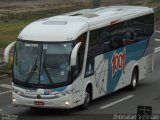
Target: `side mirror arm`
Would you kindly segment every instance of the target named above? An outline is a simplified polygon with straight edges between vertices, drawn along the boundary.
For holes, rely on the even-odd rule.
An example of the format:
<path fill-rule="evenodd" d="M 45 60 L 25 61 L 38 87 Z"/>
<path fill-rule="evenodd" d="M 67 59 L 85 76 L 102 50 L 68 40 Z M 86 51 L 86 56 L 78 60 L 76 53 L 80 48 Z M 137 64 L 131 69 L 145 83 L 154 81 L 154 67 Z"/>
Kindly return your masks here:
<path fill-rule="evenodd" d="M 81 45 L 81 42 L 77 43 L 75 47 L 74 47 L 72 51 L 71 56 L 70 66 L 75 66 L 76 64 L 77 58 L 77 54 L 79 49 Z"/>
<path fill-rule="evenodd" d="M 9 59 L 9 53 L 11 49 L 15 46 L 16 41 L 13 42 L 6 47 L 4 53 L 4 62 L 7 63 L 8 63 Z"/>

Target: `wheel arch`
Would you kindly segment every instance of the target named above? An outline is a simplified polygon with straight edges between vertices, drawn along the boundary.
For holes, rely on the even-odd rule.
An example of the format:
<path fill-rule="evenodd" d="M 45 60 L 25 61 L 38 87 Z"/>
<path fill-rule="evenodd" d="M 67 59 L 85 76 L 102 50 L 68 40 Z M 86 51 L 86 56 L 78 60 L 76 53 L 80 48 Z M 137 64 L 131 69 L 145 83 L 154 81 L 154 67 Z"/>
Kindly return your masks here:
<path fill-rule="evenodd" d="M 138 64 L 134 64 L 132 71 L 132 74 L 135 69 L 137 72 L 137 78 L 138 76 L 137 80 L 138 79 L 137 83 L 139 80 L 139 65 Z"/>
<path fill-rule="evenodd" d="M 88 81 L 86 85 L 85 90 L 89 89 L 89 91 L 91 95 L 91 101 L 93 98 L 93 86 L 91 81 Z"/>

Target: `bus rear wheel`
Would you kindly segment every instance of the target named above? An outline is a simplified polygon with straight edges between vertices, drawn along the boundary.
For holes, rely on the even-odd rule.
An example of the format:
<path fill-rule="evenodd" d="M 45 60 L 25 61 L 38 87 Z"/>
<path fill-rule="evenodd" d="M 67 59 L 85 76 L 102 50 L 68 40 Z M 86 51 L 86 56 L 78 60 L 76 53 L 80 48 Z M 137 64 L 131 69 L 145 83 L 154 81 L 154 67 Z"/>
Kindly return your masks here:
<path fill-rule="evenodd" d="M 131 83 L 129 87 L 129 90 L 134 91 L 136 89 L 138 82 L 138 70 L 136 69 L 134 69 L 132 75 L 131 79 Z"/>
<path fill-rule="evenodd" d="M 88 86 L 85 92 L 85 96 L 83 105 L 80 106 L 81 110 L 84 110 L 88 108 L 89 104 L 91 101 L 91 93 L 89 88 Z"/>

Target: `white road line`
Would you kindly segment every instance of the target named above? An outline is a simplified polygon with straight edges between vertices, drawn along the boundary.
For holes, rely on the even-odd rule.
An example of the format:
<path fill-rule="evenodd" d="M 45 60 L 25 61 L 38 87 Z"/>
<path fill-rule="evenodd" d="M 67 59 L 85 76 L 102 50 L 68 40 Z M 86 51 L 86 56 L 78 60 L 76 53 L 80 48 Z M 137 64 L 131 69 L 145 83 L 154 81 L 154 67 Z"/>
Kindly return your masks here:
<path fill-rule="evenodd" d="M 160 31 L 157 30 L 154 32 L 159 33 L 160 33 Z"/>
<path fill-rule="evenodd" d="M 108 104 L 101 107 L 99 108 L 101 109 L 105 109 L 110 107 L 114 105 L 129 99 L 133 97 L 134 97 L 134 95 L 131 95 L 127 96 L 114 102 Z"/>
<path fill-rule="evenodd" d="M 8 106 L 12 106 L 12 103 L 5 105 L 0 107 L 0 109 L 4 111 L 6 107 L 7 109 Z"/>
<path fill-rule="evenodd" d="M 155 41 L 160 41 L 160 39 L 155 39 Z"/>
<path fill-rule="evenodd" d="M 0 87 L 2 87 L 10 89 L 12 88 L 12 86 L 7 84 L 1 84 Z"/>
<path fill-rule="evenodd" d="M 0 109 L 0 112 L 4 111 L 2 110 L 4 109 Z"/>
<path fill-rule="evenodd" d="M 8 91 L 2 92 L 1 91 L 0 95 L 2 95 L 6 94 L 11 93 L 11 90 Z"/>
<path fill-rule="evenodd" d="M 154 50 L 155 54 L 156 53 L 160 51 L 160 47 L 156 47 Z"/>

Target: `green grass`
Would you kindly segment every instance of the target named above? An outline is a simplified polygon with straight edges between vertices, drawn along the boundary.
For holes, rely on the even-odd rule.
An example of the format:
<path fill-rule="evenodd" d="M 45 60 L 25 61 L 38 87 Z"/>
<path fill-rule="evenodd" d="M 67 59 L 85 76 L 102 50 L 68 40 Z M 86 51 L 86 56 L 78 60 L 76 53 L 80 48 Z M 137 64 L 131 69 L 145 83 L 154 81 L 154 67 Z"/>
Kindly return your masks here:
<path fill-rule="evenodd" d="M 52 12 L 51 10 L 47 10 L 47 11 L 30 12 L 15 14 L 8 14 L 7 17 L 4 17 L 0 19 L 0 48 L 5 48 L 10 42 L 11 44 L 11 42 L 16 40 L 18 35 L 23 28 L 28 24 L 33 21 L 46 17 L 48 17 L 56 14 L 50 13 Z"/>
<path fill-rule="evenodd" d="M 77 7 L 79 6 L 73 5 L 75 6 L 62 6 L 59 8 L 47 10 L 31 12 L 29 10 L 29 12 L 13 14 L 9 13 L 4 17 L 0 18 L 0 48 L 4 48 L 10 43 L 16 40 L 18 35 L 20 32 L 25 26 L 33 21 L 44 18 L 52 16 L 59 14 L 65 13 L 67 12 L 76 10 L 81 9 L 82 6 Z M 83 8 L 87 8 L 87 6 L 83 6 Z"/>
<path fill-rule="evenodd" d="M 151 6 L 160 6 L 160 0 L 149 0 L 146 4 L 146 5 Z"/>
<path fill-rule="evenodd" d="M 28 21 L 10 21 L 6 23 L 1 22 L 0 25 L 0 48 L 4 48 L 5 47 L 10 43 L 13 41 L 15 41 L 19 33 L 24 27 L 25 26 L 30 22 Z"/>
<path fill-rule="evenodd" d="M 159 10 L 155 12 L 155 17 L 156 15 L 155 19 L 156 21 L 160 20 L 160 10 Z"/>

